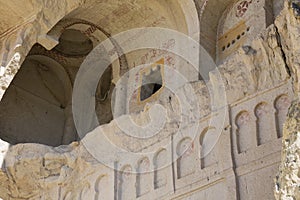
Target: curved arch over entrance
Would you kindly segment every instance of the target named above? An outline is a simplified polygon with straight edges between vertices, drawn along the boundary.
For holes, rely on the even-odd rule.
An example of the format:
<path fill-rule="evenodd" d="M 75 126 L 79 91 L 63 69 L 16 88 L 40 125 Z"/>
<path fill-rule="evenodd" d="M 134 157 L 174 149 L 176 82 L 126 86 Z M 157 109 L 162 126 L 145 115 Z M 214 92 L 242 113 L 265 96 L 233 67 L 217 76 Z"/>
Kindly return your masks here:
<path fill-rule="evenodd" d="M 0 137 L 12 144 L 33 142 L 55 146 L 62 144 L 66 127 L 71 124 L 66 123 L 70 113 L 65 111 L 68 110 L 72 89 L 71 83 L 67 74 L 62 66 L 54 60 L 48 57 L 41 55 L 33 55 L 27 57 L 18 73 L 7 90 L 0 104 Z"/>

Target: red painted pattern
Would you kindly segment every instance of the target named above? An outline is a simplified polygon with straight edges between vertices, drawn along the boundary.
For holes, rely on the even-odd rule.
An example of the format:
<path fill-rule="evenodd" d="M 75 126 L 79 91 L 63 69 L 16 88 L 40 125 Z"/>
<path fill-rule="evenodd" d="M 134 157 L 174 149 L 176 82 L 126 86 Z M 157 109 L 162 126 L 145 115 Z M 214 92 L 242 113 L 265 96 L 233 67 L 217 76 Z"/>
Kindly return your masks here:
<path fill-rule="evenodd" d="M 245 0 L 238 4 L 236 12 L 236 16 L 239 17 L 245 16 L 244 15 L 247 11 L 249 7 L 249 6 L 252 2 L 252 0 L 248 1 Z"/>

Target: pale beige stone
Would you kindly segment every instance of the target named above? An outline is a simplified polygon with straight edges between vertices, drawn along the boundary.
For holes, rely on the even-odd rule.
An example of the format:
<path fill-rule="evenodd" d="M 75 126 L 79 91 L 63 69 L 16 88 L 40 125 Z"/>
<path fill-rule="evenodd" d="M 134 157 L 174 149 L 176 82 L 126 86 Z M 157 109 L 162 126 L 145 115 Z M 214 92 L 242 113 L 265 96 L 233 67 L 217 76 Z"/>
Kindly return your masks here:
<path fill-rule="evenodd" d="M 288 108 L 295 96 L 299 95 L 298 59 L 299 17 L 292 1 L 253 1 L 244 17 L 235 18 L 236 10 L 243 1 L 215 0 L 183 1 L 174 0 L 132 1 L 56 1 L 32 1 L 23 6 L 13 1 L 0 5 L 1 17 L 0 29 L 5 31 L 0 35 L 1 52 L 0 83 L 0 136 L 12 143 L 0 143 L 0 163 L 4 160 L 0 173 L 0 198 L 7 199 L 130 199 L 229 199 L 274 199 L 274 178 L 278 172 L 282 143 L 282 129 L 284 134 L 281 170 L 276 180 L 275 195 L 277 199 L 299 199 L 299 165 L 298 104 L 294 103 L 290 109 L 287 121 L 283 127 Z M 166 51 L 142 50 L 131 52 L 115 61 L 96 85 L 95 109 L 99 124 L 83 138 L 78 138 L 73 120 L 72 95 L 75 79 L 81 64 L 91 49 L 114 34 L 143 26 L 171 28 L 189 36 L 202 44 L 215 61 L 221 63 L 217 70 L 202 63 L 195 67 L 206 68 L 201 81 L 189 63 Z M 149 75 L 153 70 L 161 76 L 162 88 L 142 100 L 141 89 L 134 91 L 132 96 L 127 96 L 132 88 L 126 83 L 116 104 L 118 117 L 113 118 L 111 109 L 112 91 L 120 77 L 130 69 L 148 62 L 153 62 L 147 70 L 129 76 L 128 82 L 140 87 L 144 75 Z M 172 79 L 172 75 L 163 73 L 163 67 L 158 69 L 158 65 L 167 64 L 181 72 L 189 82 L 176 88 L 175 95 L 163 84 Z M 252 26 L 246 38 L 235 44 L 230 52 L 220 56 L 220 48 L 248 26 Z M 139 138 L 150 133 L 143 127 L 149 125 L 155 131 L 158 125 L 163 125 L 156 135 L 143 139 Z M 178 45 L 176 40 L 170 39 L 161 44 L 171 50 Z M 109 44 L 115 48 L 113 54 L 120 54 L 122 49 L 114 40 Z M 110 143 L 130 153 L 132 157 L 123 152 L 110 149 Z M 123 103 L 128 99 L 133 100 L 128 110 Z M 13 10 L 17 13 L 10 19 L 9 12 Z M 88 64 L 92 65 L 98 58 L 92 58 Z M 182 106 L 190 108 L 181 113 Z M 196 49 L 191 55 L 202 53 Z M 137 37 L 144 38 L 142 30 Z M 227 99 L 221 94 L 224 88 Z M 277 16 L 275 23 L 269 19 Z M 20 142 L 36 142 L 24 144 Z M 181 99 L 187 104 L 182 105 Z"/>

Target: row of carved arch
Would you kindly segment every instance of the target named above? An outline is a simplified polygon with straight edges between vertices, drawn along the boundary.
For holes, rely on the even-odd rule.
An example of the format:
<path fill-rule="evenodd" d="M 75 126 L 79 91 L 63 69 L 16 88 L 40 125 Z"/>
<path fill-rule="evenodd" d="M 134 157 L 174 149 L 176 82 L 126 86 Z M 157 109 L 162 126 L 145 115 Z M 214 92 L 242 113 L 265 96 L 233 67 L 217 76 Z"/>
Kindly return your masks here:
<path fill-rule="evenodd" d="M 207 168 L 217 163 L 217 159 L 216 148 L 214 147 L 213 146 L 210 152 L 204 152 L 204 149 L 210 149 L 204 141 L 204 139 L 215 131 L 216 131 L 215 127 L 206 127 L 199 135 L 195 141 L 199 143 L 197 144 L 193 142 L 192 138 L 187 137 L 181 140 L 178 144 L 176 149 L 178 158 L 176 162 L 177 178 L 178 179 L 180 179 L 194 173 L 199 170 Z"/>
<path fill-rule="evenodd" d="M 139 173 L 134 174 L 133 171 L 134 171 L 131 165 L 125 165 L 121 170 L 119 174 L 118 183 L 118 199 L 128 199 L 133 198 L 133 194 L 136 194 L 136 197 L 139 197 L 149 192 L 154 189 L 155 190 L 163 187 L 167 185 L 168 171 L 167 165 L 168 165 L 166 157 L 170 157 L 167 154 L 167 150 L 161 148 L 155 155 L 153 161 L 154 173 L 150 173 L 150 165 L 151 163 L 149 158 L 145 157 L 139 160 L 137 164 L 137 172 Z"/>
<path fill-rule="evenodd" d="M 284 94 L 276 98 L 273 105 L 266 102 L 261 102 L 255 106 L 252 113 L 247 110 L 240 111 L 235 118 L 236 132 L 236 145 L 239 154 L 246 151 L 257 146 L 267 143 L 275 139 L 282 137 L 283 126 L 286 116 L 290 102 L 288 95 Z"/>
<path fill-rule="evenodd" d="M 113 193 L 110 193 L 106 190 L 112 188 L 106 188 L 110 186 L 109 176 L 104 174 L 102 174 L 98 176 L 94 183 L 94 187 L 92 187 L 90 183 L 87 183 L 83 184 L 82 188 L 76 195 L 74 192 L 68 191 L 64 193 L 63 194 L 62 189 L 60 186 L 59 191 L 59 197 L 58 199 L 62 200 L 66 200 L 81 199 L 79 200 L 85 199 L 93 197 L 94 200 L 110 199 Z"/>
<path fill-rule="evenodd" d="M 118 181 L 118 195 L 120 199 L 129 199 L 128 195 L 136 194 L 136 197 L 140 197 L 149 192 L 163 187 L 167 185 L 169 176 L 167 175 L 172 175 L 170 165 L 171 167 L 171 163 L 168 163 L 168 157 L 170 157 L 165 149 L 161 149 L 163 150 L 158 151 L 153 159 L 154 173 L 140 173 L 134 174 L 132 173 L 133 169 L 132 166 L 128 165 L 124 166 L 121 170 Z M 176 153 L 178 158 L 175 163 L 175 168 L 178 180 L 196 172 L 203 169 L 211 166 L 216 163 L 216 153 L 214 149 L 208 155 L 204 156 L 201 150 L 204 146 L 204 137 L 208 134 L 210 134 L 216 129 L 212 127 L 207 127 L 202 131 L 197 140 L 199 144 L 197 145 L 193 142 L 192 138 L 186 137 L 181 140 L 176 146 Z M 149 171 L 151 164 L 149 158 L 144 158 L 138 161 L 137 168 L 137 172 L 145 172 Z"/>
<path fill-rule="evenodd" d="M 282 125 L 284 121 L 290 101 L 288 95 L 284 94 L 277 97 L 272 105 L 266 102 L 261 102 L 255 106 L 252 113 L 246 110 L 241 111 L 236 115 L 235 120 L 238 152 L 242 152 L 254 146 L 260 145 L 282 136 Z M 134 174 L 132 166 L 126 164 L 122 169 L 118 176 L 117 189 L 118 187 L 118 199 L 128 199 L 140 197 L 152 191 L 166 186 L 171 175 L 170 168 L 166 167 L 172 163 L 167 163 L 169 156 L 166 149 L 160 149 L 155 155 L 153 161 L 154 173 L 140 173 Z M 174 164 L 177 176 L 176 178 L 180 179 L 194 173 L 199 169 L 204 169 L 216 163 L 216 153 L 214 150 L 203 158 L 201 149 L 204 148 L 205 143 L 203 143 L 204 139 L 207 134 L 211 133 L 216 129 L 213 127 L 206 127 L 199 135 L 195 141 L 188 137 L 183 138 L 176 146 L 176 153 L 178 158 Z M 94 191 L 95 199 L 100 199 L 106 195 L 107 195 L 101 188 L 105 187 L 107 176 L 100 175 L 96 181 Z M 137 166 L 137 172 L 149 171 L 151 162 L 150 159 L 145 157 L 138 161 Z M 62 199 L 68 199 L 68 194 Z M 90 191 L 90 186 L 87 187 Z M 253 136 L 252 138 L 248 136 Z M 196 140 L 198 144 L 195 143 Z"/>

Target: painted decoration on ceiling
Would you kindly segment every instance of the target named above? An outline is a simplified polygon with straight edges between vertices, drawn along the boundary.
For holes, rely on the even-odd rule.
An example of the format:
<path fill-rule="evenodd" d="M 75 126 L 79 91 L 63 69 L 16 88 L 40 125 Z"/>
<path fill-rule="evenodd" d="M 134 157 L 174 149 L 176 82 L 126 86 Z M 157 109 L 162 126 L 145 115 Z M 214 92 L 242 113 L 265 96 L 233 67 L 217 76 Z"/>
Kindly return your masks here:
<path fill-rule="evenodd" d="M 243 1 L 238 4 L 237 3 L 236 13 L 236 17 L 243 17 L 244 15 L 247 11 L 249 7 L 252 2 L 252 0 L 249 1 L 245 0 Z"/>

